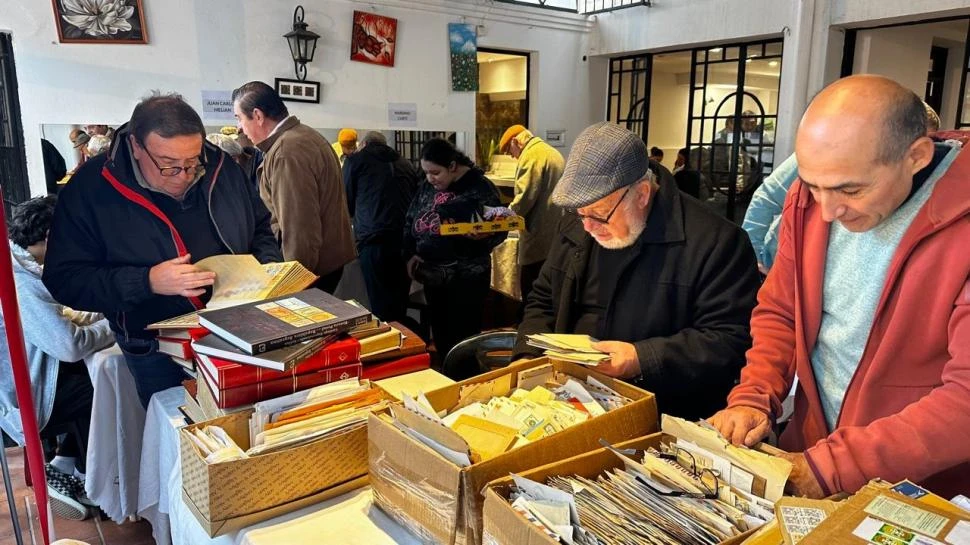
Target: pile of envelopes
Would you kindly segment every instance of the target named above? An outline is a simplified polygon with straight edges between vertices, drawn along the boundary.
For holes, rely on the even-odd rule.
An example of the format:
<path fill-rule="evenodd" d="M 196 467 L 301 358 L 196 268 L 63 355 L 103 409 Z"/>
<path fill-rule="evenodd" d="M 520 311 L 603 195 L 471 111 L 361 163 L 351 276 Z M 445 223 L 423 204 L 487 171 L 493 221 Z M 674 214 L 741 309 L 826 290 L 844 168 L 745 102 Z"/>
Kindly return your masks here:
<path fill-rule="evenodd" d="M 527 345 L 544 350 L 544 356 L 588 366 L 595 366 L 610 359 L 610 355 L 591 347 L 596 340 L 587 335 L 577 334 L 549 334 L 533 334 L 527 336 Z"/>
<path fill-rule="evenodd" d="M 388 402 L 380 389 L 373 387 L 369 381 L 350 378 L 255 404 L 250 420 L 250 447 L 244 451 L 219 426 L 209 426 L 193 429 L 190 437 L 204 459 L 210 464 L 264 454 L 313 441 L 353 428 L 365 426 L 370 414 L 386 409 Z"/>
<path fill-rule="evenodd" d="M 658 448 L 644 451 L 621 451 L 605 445 L 622 461 L 621 465 L 594 478 L 565 475 L 552 476 L 543 484 L 513 475 L 515 487 L 510 499 L 514 509 L 549 537 L 562 543 L 584 545 L 644 543 L 671 545 L 685 544 L 714 545 L 765 524 L 775 518 L 774 504 L 780 499 L 792 466 L 787 460 L 755 450 L 731 446 L 712 428 L 664 415 L 662 429 L 672 439 Z"/>
<path fill-rule="evenodd" d="M 397 427 L 462 467 L 493 458 L 506 452 L 543 438 L 627 404 L 630 400 L 591 376 L 585 383 L 570 377 L 562 384 L 535 385 L 531 390 L 515 389 L 507 397 L 497 396 L 483 402 L 470 403 L 447 414 L 438 414 L 422 394 L 414 398 L 404 397 L 403 411 L 398 407 L 392 407 Z M 456 441 L 439 441 L 420 432 L 420 426 L 413 425 L 413 414 L 452 430 L 463 443 L 459 449 L 449 449 L 446 445 Z"/>

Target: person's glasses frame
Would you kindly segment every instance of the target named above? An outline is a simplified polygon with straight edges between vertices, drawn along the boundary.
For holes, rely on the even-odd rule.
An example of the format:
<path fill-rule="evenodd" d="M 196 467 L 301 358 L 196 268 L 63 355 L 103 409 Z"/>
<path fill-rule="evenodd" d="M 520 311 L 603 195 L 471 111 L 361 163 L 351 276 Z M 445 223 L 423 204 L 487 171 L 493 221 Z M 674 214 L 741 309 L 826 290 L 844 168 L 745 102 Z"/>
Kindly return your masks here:
<path fill-rule="evenodd" d="M 204 173 L 205 163 L 202 154 L 198 158 L 200 162 L 196 165 L 186 167 L 180 166 L 162 167 L 147 148 L 143 144 L 138 143 L 139 147 L 144 151 L 158 170 L 161 176 L 168 177 L 172 177 L 177 176 L 184 172 L 190 175 L 195 175 L 200 172 Z"/>
<path fill-rule="evenodd" d="M 658 490 L 648 483 L 644 482 L 651 490 L 659 495 L 671 497 L 686 497 L 698 499 L 718 499 L 720 487 L 719 471 L 711 468 L 701 468 L 699 471 L 695 459 L 692 453 L 676 445 L 663 445 L 659 457 L 663 459 L 671 460 L 675 462 L 679 462 L 679 455 L 682 454 L 690 458 L 691 462 L 691 467 L 687 468 L 690 472 L 706 490 L 703 494 L 699 494 L 685 491 L 675 491 L 665 492 Z M 713 486 L 709 486 L 704 478 L 705 474 L 713 478 Z"/>
<path fill-rule="evenodd" d="M 633 187 L 633 185 L 629 185 L 626 189 L 621 197 L 605 218 L 601 218 L 596 216 L 582 214 L 578 212 L 578 208 L 570 211 L 577 216 L 580 221 L 585 220 L 589 220 L 604 225 L 608 224 L 626 197 Z"/>

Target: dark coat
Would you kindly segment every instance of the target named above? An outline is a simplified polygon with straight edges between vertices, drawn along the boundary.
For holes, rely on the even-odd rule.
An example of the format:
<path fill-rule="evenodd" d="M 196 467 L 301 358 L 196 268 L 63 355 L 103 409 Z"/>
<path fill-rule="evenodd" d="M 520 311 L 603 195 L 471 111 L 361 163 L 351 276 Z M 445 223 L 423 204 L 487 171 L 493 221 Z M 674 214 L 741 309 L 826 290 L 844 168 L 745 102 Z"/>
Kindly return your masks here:
<path fill-rule="evenodd" d="M 692 419 L 708 417 L 726 405 L 726 395 L 736 382 L 750 345 L 749 322 L 759 285 L 756 259 L 747 236 L 740 228 L 706 209 L 700 202 L 682 196 L 668 173 L 664 173 L 643 234 L 633 246 L 618 278 L 618 287 L 607 307 L 605 325 L 606 339 L 634 343 L 643 374 L 632 382 L 656 394 L 661 412 Z M 593 240 L 575 214 L 566 214 L 560 222 L 558 236 L 529 297 L 514 352 L 516 357 L 539 355 L 525 343 L 527 334 L 547 332 L 572 333 L 579 313 Z"/>
<path fill-rule="evenodd" d="M 163 296 L 152 293 L 149 281 L 149 268 L 185 253 L 185 241 L 195 233 L 179 233 L 146 207 L 151 204 L 151 195 L 134 178 L 126 127 L 118 129 L 110 152 L 86 161 L 60 193 L 50 232 L 43 276 L 44 284 L 58 302 L 76 309 L 103 312 L 118 335 L 147 338 L 154 334 L 143 329 L 150 323 L 193 311 L 198 303 L 179 296 Z M 209 142 L 203 142 L 203 149 L 207 165 L 205 174 L 190 191 L 205 191 L 211 221 L 228 252 L 253 254 L 260 262 L 281 261 L 282 255 L 270 227 L 270 215 L 241 169 L 230 157 Z M 193 255 L 192 260 L 197 261 L 209 256 Z"/>
<path fill-rule="evenodd" d="M 352 218 L 355 238 L 358 245 L 376 242 L 401 244 L 407 211 L 416 191 L 419 177 L 413 166 L 394 149 L 384 144 L 370 143 L 351 155 L 346 156 L 343 168 L 343 177 L 349 211 Z"/>

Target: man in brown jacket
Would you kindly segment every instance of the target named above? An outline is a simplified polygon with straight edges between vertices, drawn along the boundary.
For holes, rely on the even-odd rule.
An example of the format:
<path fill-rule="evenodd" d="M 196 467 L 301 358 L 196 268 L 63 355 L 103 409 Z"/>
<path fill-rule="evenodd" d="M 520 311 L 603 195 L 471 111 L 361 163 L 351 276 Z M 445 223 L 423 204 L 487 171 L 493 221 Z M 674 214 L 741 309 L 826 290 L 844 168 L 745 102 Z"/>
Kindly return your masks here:
<path fill-rule="evenodd" d="M 353 236 L 338 159 L 329 142 L 317 131 L 300 123 L 299 119 L 289 114 L 285 104 L 273 88 L 263 82 L 253 81 L 243 85 L 233 92 L 234 113 L 241 128 L 266 155 L 258 171 L 260 195 L 272 214 L 272 229 L 281 243 L 284 259 L 298 261 L 321 278 L 315 286 L 332 294 L 342 276 L 343 266 L 355 258 Z"/>

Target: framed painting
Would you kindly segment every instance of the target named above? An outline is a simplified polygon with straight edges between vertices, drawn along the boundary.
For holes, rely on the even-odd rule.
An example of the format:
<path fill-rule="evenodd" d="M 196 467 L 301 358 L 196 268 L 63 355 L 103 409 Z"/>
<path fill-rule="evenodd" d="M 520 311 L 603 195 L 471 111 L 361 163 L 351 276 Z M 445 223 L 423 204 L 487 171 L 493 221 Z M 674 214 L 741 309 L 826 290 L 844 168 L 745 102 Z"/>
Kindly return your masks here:
<path fill-rule="evenodd" d="M 275 78 L 275 88 L 281 99 L 285 101 L 315 103 L 320 103 L 320 82 L 295 80 L 282 78 Z"/>
<path fill-rule="evenodd" d="M 59 42 L 63 43 L 116 44 L 148 44 L 148 39 L 144 17 L 143 0 L 51 0 L 54 13 Z"/>
<path fill-rule="evenodd" d="M 360 11 L 354 11 L 350 60 L 392 67 L 394 66 L 396 42 L 397 19 Z"/>
<path fill-rule="evenodd" d="M 462 23 L 448 23 L 449 46 L 451 63 L 452 90 L 457 92 L 478 91 L 479 87 L 479 70 L 477 58 L 477 29 L 475 25 Z"/>

